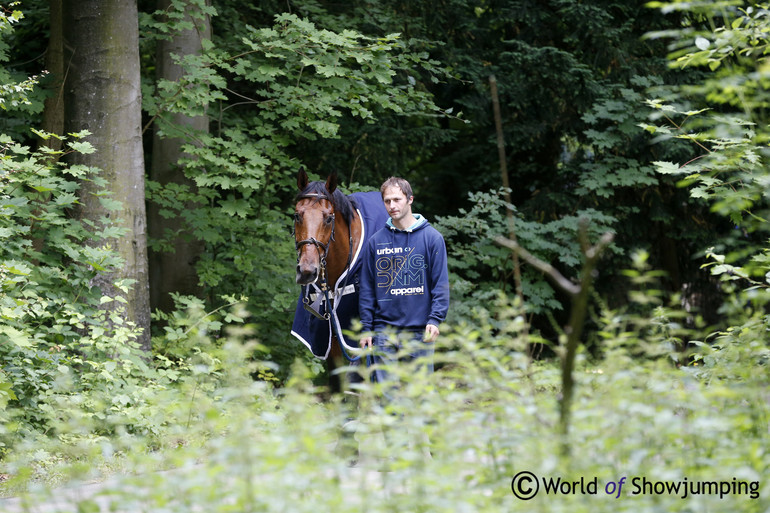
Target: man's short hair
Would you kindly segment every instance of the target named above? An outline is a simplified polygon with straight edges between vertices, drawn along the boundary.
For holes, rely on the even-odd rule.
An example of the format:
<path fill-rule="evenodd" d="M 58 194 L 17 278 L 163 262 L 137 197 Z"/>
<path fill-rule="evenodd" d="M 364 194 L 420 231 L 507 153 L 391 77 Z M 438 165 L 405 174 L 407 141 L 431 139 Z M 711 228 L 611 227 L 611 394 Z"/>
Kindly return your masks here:
<path fill-rule="evenodd" d="M 384 197 L 385 192 L 387 188 L 394 187 L 398 187 L 406 197 L 408 199 L 412 197 L 413 195 L 412 189 L 410 183 L 406 180 L 402 178 L 398 177 L 390 177 L 383 183 L 380 189 L 381 195 Z"/>

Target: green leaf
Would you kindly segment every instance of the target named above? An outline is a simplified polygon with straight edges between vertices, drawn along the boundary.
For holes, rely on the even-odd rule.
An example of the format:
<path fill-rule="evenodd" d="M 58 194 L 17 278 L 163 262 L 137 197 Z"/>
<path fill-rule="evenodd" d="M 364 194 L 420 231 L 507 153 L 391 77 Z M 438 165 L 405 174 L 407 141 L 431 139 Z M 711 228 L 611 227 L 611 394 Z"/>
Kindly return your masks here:
<path fill-rule="evenodd" d="M 29 336 L 21 331 L 13 327 L 0 325 L 0 334 L 3 334 L 5 339 L 20 348 L 29 348 L 35 345 L 33 340 L 29 338 Z"/>
<path fill-rule="evenodd" d="M 672 162 L 660 161 L 654 161 L 653 164 L 658 172 L 662 174 L 672 174 L 670 175 L 682 174 L 689 171 L 678 165 Z"/>
<path fill-rule="evenodd" d="M 16 263 L 8 267 L 6 267 L 6 271 L 12 274 L 19 276 L 27 276 L 31 273 L 31 269 L 25 265 L 21 263 Z"/>
<path fill-rule="evenodd" d="M 100 204 L 107 210 L 114 212 L 119 211 L 123 208 L 123 204 L 121 201 L 113 199 L 109 197 L 105 196 L 100 196 L 99 199 Z"/>
<path fill-rule="evenodd" d="M 701 50 L 707 50 L 710 46 L 711 44 L 709 40 L 701 36 L 697 36 L 695 40 L 695 46 Z"/>
<path fill-rule="evenodd" d="M 99 271 L 106 271 L 106 267 L 105 269 L 101 264 L 101 263 L 93 261 L 87 261 L 86 264 L 94 269 L 94 270 Z"/>
<path fill-rule="evenodd" d="M 87 141 L 71 141 L 68 146 L 75 151 L 82 154 L 91 154 L 96 151 L 94 147 Z"/>
<path fill-rule="evenodd" d="M 245 199 L 236 199 L 231 196 L 226 200 L 220 201 L 222 212 L 231 216 L 237 216 L 245 218 L 250 209 L 249 204 Z"/>

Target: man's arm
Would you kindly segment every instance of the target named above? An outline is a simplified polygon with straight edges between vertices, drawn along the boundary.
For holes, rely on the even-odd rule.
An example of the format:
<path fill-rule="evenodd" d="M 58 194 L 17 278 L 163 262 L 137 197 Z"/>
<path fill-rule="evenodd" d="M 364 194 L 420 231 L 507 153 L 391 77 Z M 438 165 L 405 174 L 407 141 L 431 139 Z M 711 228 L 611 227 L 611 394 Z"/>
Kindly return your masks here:
<path fill-rule="evenodd" d="M 445 320 L 449 306 L 449 287 L 446 246 L 443 238 L 437 230 L 435 236 L 431 244 L 431 267 L 428 272 L 431 297 L 431 309 L 427 323 L 426 330 L 426 338 L 429 333 L 435 339 L 438 335 L 438 326 Z"/>
<path fill-rule="evenodd" d="M 366 334 L 372 332 L 374 325 L 375 297 L 375 289 L 373 264 L 372 259 L 373 253 L 371 250 L 372 245 L 370 240 L 365 247 L 362 256 L 362 266 L 360 274 L 359 295 L 359 314 L 362 325 L 362 331 L 365 335 L 359 340 L 360 347 L 371 347 L 372 343 L 372 336 Z"/>

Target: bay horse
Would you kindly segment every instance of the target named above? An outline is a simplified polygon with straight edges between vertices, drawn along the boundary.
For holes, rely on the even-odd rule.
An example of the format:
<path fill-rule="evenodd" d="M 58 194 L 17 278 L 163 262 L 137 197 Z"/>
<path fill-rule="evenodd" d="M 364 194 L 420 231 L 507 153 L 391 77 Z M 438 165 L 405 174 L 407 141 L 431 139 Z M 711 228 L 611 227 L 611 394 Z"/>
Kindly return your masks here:
<path fill-rule="evenodd" d="M 305 170 L 301 169 L 298 174 L 298 193 L 296 199 L 294 222 L 295 244 L 298 255 L 296 283 L 306 285 L 324 280 L 333 287 L 351 260 L 351 250 L 361 237 L 361 221 L 349 199 L 337 189 L 337 175 L 334 171 L 325 182 L 309 182 Z"/>
<path fill-rule="evenodd" d="M 388 216 L 379 191 L 352 194 L 348 197 L 338 189 L 337 172 L 332 172 L 325 181 L 310 181 L 304 169 L 300 169 L 297 178 L 298 193 L 295 198 L 294 226 L 295 246 L 297 252 L 296 283 L 302 286 L 291 333 L 307 346 L 316 357 L 326 360 L 332 392 L 342 391 L 342 384 L 335 370 L 341 365 L 358 363 L 355 351 L 358 347 L 357 341 L 347 340 L 343 331 L 349 328 L 353 319 L 358 317 L 358 282 L 364 243 L 376 231 L 385 226 Z M 354 381 L 361 379 L 354 372 L 347 377 Z"/>

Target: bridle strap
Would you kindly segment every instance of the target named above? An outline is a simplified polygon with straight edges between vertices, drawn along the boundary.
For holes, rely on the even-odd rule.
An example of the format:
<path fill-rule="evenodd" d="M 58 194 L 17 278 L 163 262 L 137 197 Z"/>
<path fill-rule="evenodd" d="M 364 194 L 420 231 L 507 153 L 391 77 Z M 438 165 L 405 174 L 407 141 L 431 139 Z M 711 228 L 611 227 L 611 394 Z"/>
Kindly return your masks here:
<path fill-rule="evenodd" d="M 331 234 L 328 242 L 324 243 L 313 237 L 295 242 L 295 249 L 298 253 L 302 247 L 306 245 L 312 245 L 316 247 L 319 253 L 323 270 L 325 271 L 326 259 L 330 245 L 335 239 L 335 214 L 331 214 Z M 294 225 L 296 226 L 296 220 Z M 299 253 L 297 257 L 299 259 Z M 296 232 L 296 227 L 295 228 L 295 234 Z"/>
<path fill-rule="evenodd" d="M 329 243 L 325 244 L 318 240 L 313 237 L 303 240 L 295 243 L 295 249 L 300 250 L 302 246 L 307 245 L 313 245 L 318 248 L 323 249 L 323 255 L 325 256 L 328 251 Z"/>

